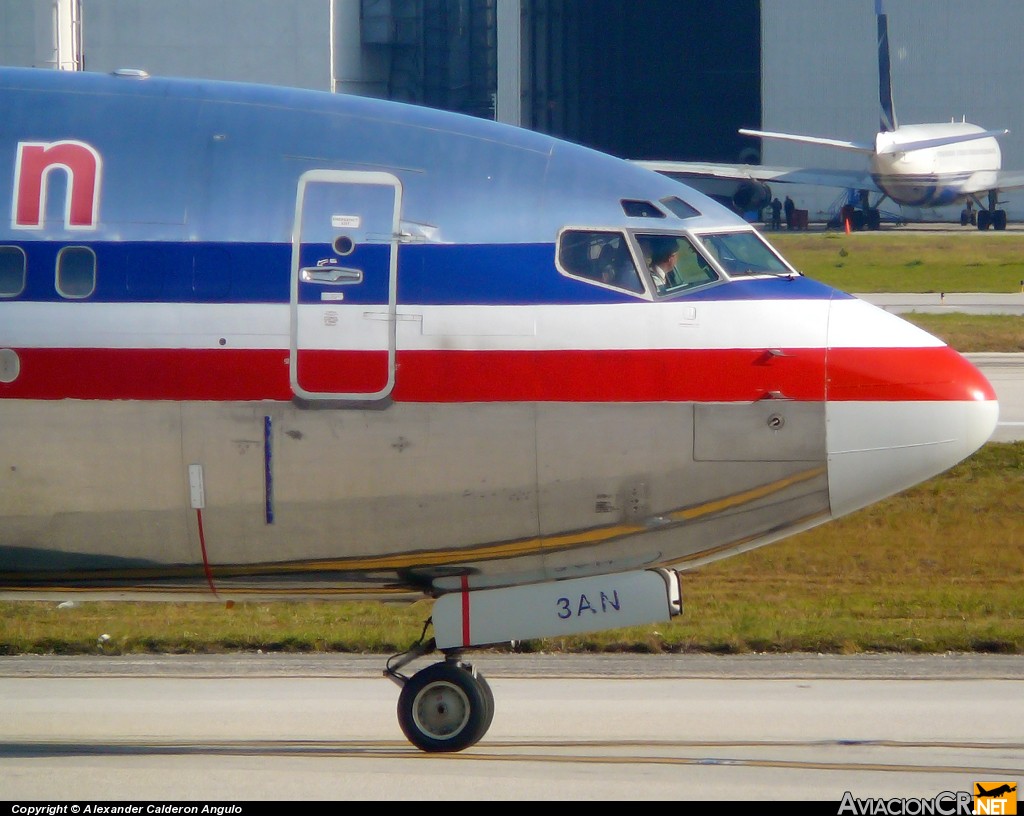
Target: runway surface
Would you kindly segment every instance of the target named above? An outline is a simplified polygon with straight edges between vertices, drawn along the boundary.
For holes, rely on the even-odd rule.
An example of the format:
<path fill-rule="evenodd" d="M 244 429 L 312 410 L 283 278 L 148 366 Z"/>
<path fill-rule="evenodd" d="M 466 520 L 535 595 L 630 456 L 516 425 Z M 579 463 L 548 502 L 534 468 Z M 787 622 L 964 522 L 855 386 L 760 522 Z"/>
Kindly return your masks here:
<path fill-rule="evenodd" d="M 897 293 L 857 294 L 858 297 L 897 314 L 915 312 L 937 314 L 947 313 L 1024 315 L 1024 292 L 1010 293 Z"/>
<path fill-rule="evenodd" d="M 847 791 L 858 798 L 932 798 L 946 791 L 972 791 L 974 781 L 1014 781 L 1024 778 L 1024 656 L 750 656 L 520 655 L 484 653 L 472 657 L 495 691 L 496 711 L 491 731 L 479 744 L 458 755 L 427 755 L 407 744 L 394 716 L 399 688 L 381 676 L 385 656 L 316 656 L 0 657 L 0 799 L 77 802 L 92 800 L 217 802 L 365 800 L 473 801 L 478 800 L 787 800 L 839 802 Z"/>

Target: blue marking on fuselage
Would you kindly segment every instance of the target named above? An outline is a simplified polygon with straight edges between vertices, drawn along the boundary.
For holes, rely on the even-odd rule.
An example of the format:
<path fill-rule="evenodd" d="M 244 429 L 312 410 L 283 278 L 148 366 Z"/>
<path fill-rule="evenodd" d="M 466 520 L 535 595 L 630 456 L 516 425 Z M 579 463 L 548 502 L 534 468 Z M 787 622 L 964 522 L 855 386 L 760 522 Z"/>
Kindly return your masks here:
<path fill-rule="evenodd" d="M 264 457 L 265 499 L 265 524 L 274 524 L 273 481 L 273 467 L 272 444 L 273 439 L 272 426 L 272 416 L 264 415 Z"/>
<path fill-rule="evenodd" d="M 292 247 L 286 244 L 137 242 L 76 242 L 73 246 L 89 246 L 97 257 L 96 289 L 84 302 L 129 303 L 289 303 Z M 398 276 L 398 303 L 433 305 L 485 304 L 502 305 L 639 303 L 636 296 L 565 276 L 555 269 L 553 244 L 457 245 L 400 246 Z M 681 298 L 694 301 L 816 299 L 849 296 L 811 279 L 798 275 L 793 277 L 741 279 L 683 294 Z M 339 260 L 341 266 L 366 268 L 363 284 L 338 287 L 303 285 L 301 302 L 319 303 L 321 291 L 343 292 L 345 304 L 380 304 L 388 302 L 388 245 L 368 245 Z M 28 268 L 26 287 L 13 301 L 61 302 L 67 300 L 57 292 L 55 269 L 61 243 L 17 242 L 26 252 Z M 308 258 L 331 256 L 330 246 L 306 247 Z"/>
<path fill-rule="evenodd" d="M 872 177 L 878 187 L 895 200 L 909 206 L 943 206 L 953 204 L 964 199 L 965 195 L 963 191 L 965 183 L 970 179 L 974 172 L 964 172 L 937 174 L 903 175 L 898 176 L 873 174 Z"/>

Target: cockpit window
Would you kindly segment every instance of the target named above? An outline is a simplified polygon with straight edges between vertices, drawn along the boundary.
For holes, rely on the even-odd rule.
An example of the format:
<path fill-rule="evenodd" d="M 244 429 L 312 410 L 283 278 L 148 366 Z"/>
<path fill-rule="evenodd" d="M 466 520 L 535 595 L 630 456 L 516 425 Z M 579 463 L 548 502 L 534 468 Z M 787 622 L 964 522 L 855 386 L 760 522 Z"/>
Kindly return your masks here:
<path fill-rule="evenodd" d="M 625 215 L 631 217 L 652 218 L 650 217 L 664 219 L 667 215 L 649 201 L 633 200 L 622 200 L 621 203 Z"/>
<path fill-rule="evenodd" d="M 623 232 L 570 230 L 563 233 L 559 239 L 558 258 L 559 265 L 566 273 L 583 278 L 602 285 L 637 293 L 644 293 L 644 288 Z"/>
<path fill-rule="evenodd" d="M 709 262 L 686 236 L 655 234 L 637 234 L 637 240 L 649 271 L 656 294 L 663 296 L 668 296 L 718 280 L 719 276 L 714 270 Z"/>
<path fill-rule="evenodd" d="M 676 216 L 682 219 L 694 217 L 701 215 L 700 211 L 678 197 L 673 196 L 668 198 L 662 199 L 660 203 Z"/>
<path fill-rule="evenodd" d="M 795 274 L 772 250 L 768 244 L 753 231 L 743 231 L 700 235 L 700 239 L 708 253 L 714 257 L 729 276 L 784 275 L 791 275 Z"/>

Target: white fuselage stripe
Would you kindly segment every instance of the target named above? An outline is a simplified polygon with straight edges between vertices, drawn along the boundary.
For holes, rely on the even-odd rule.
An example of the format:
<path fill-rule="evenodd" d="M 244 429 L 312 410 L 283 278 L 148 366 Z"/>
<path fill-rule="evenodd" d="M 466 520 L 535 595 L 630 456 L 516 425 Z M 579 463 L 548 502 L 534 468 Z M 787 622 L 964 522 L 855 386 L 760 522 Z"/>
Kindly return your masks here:
<path fill-rule="evenodd" d="M 830 301 L 785 299 L 598 305 L 399 305 L 397 315 L 398 348 L 409 350 L 537 350 L 793 348 L 822 348 L 827 330 L 830 347 L 864 347 L 866 339 L 872 346 L 927 347 L 943 344 L 911 324 L 858 299 L 843 299 Z M 0 332 L 0 347 L 31 348 L 114 348 L 203 349 L 207 348 L 288 349 L 291 341 L 288 304 L 135 304 L 32 302 L 4 304 Z M 327 303 L 300 306 L 298 334 L 303 348 L 379 349 L 387 319 L 387 306 Z"/>

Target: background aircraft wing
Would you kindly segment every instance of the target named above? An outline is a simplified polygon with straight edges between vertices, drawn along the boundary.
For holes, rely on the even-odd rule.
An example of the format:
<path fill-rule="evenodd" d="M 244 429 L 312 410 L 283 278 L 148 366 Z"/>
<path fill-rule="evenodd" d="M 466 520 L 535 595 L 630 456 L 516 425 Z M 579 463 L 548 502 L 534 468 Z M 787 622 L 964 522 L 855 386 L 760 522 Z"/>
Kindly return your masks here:
<path fill-rule="evenodd" d="M 757 165 L 645 160 L 636 160 L 635 163 L 684 182 L 690 179 L 712 178 L 801 184 L 882 192 L 875 183 L 868 172 L 861 170 L 848 170 L 827 168 L 777 167 Z"/>
<path fill-rule="evenodd" d="M 875 153 L 875 145 L 869 143 L 795 134 L 754 130 L 741 128 L 737 131 L 744 135 L 815 145 L 840 149 L 859 153 L 870 154 Z"/>

